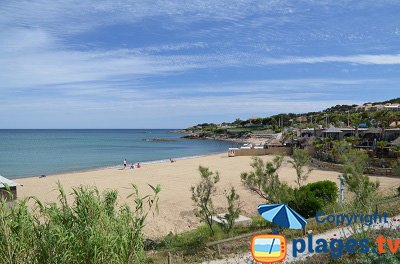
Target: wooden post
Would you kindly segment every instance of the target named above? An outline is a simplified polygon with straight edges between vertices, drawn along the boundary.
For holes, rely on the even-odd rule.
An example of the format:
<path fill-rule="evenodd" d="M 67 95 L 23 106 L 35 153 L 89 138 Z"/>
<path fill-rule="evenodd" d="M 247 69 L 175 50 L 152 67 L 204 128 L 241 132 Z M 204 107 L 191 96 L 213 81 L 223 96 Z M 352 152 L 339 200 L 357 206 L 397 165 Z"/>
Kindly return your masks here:
<path fill-rule="evenodd" d="M 221 254 L 220 250 L 220 246 L 221 245 L 217 244 L 217 252 L 219 257 Z"/>
<path fill-rule="evenodd" d="M 170 252 L 168 252 L 168 264 L 172 264 L 172 256 Z"/>

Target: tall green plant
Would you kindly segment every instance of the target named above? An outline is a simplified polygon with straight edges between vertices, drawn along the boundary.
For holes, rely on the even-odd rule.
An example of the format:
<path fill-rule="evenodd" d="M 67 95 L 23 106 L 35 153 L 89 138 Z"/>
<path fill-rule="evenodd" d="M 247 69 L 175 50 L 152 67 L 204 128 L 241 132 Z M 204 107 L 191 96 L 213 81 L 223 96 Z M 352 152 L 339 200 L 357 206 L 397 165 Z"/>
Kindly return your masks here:
<path fill-rule="evenodd" d="M 231 187 L 230 191 L 225 191 L 225 195 L 228 205 L 227 209 L 227 213 L 224 216 L 225 224 L 223 227 L 226 233 L 230 233 L 234 225 L 236 220 L 239 216 L 241 211 L 240 202 L 240 198 L 239 194 L 237 194 L 235 187 Z"/>
<path fill-rule="evenodd" d="M 333 144 L 331 151 L 331 153 L 332 157 L 335 162 L 340 162 L 342 161 L 342 157 L 348 153 L 351 149 L 351 145 L 346 141 L 338 140 L 339 141 L 334 141 Z"/>
<path fill-rule="evenodd" d="M 213 223 L 213 216 L 215 212 L 213 207 L 212 196 L 217 191 L 215 186 L 219 181 L 220 177 L 218 172 L 214 173 L 205 167 L 199 166 L 199 170 L 201 178 L 201 181 L 195 186 L 191 186 L 192 197 L 195 207 L 194 214 L 201 219 L 201 221 L 205 222 L 208 226 L 212 235 L 214 235 L 214 230 L 212 225 Z"/>
<path fill-rule="evenodd" d="M 363 152 L 355 150 L 351 150 L 350 152 L 346 154 L 343 158 L 344 163 L 343 170 L 343 174 L 347 186 L 349 191 L 351 191 L 355 195 L 353 203 L 357 209 L 368 211 L 372 209 L 372 205 L 373 199 L 379 187 L 379 181 L 371 182 L 368 176 L 364 175 L 364 171 L 366 170 L 368 160 L 368 156 Z"/>
<path fill-rule="evenodd" d="M 288 161 L 296 171 L 296 178 L 295 182 L 300 188 L 303 184 L 305 180 L 306 181 L 312 171 L 312 167 L 310 167 L 310 163 L 311 161 L 310 156 L 307 150 L 303 149 L 294 149 L 292 157 L 293 160 Z"/>
<path fill-rule="evenodd" d="M 0 204 L 0 259 L 6 263 L 143 263 L 146 258 L 142 233 L 146 218 L 150 212 L 156 212 L 160 187 L 149 186 L 153 189 L 153 194 L 144 196 L 140 195 L 135 185 L 132 195 L 134 202 L 130 207 L 127 203 L 119 207 L 117 203 L 117 191 L 108 191 L 101 195 L 96 187 L 79 187 L 74 189 L 72 195 L 72 203 L 68 202 L 67 195 L 59 184 L 59 199 L 58 203 L 45 204 L 36 198 L 32 198 L 19 201 L 9 209 L 5 199 L 1 199 Z M 34 200 L 37 208 L 33 211 L 28 210 L 28 203 L 30 199 Z"/>

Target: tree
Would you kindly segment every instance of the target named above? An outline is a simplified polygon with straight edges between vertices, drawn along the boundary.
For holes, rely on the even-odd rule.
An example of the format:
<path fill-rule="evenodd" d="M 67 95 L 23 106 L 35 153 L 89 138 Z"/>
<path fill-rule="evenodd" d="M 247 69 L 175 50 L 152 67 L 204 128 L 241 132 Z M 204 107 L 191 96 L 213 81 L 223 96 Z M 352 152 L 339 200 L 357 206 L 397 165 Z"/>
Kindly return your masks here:
<path fill-rule="evenodd" d="M 378 122 L 378 124 L 381 129 L 381 138 L 382 140 L 385 136 L 385 130 L 390 124 L 390 120 L 392 120 L 393 116 L 392 117 L 391 111 L 384 109 L 386 110 L 380 110 L 375 113 L 375 118 Z"/>
<path fill-rule="evenodd" d="M 235 188 L 233 187 L 232 186 L 229 192 L 225 190 L 225 196 L 227 200 L 228 204 L 227 210 L 228 212 L 224 215 L 224 219 L 227 223 L 224 225 L 224 229 L 227 233 L 231 233 L 230 232 L 233 227 L 235 223 L 235 221 L 239 216 L 241 211 L 240 202 L 240 197 L 237 193 Z"/>
<path fill-rule="evenodd" d="M 382 157 L 384 154 L 384 149 L 388 144 L 388 142 L 386 141 L 380 140 L 382 141 L 378 141 L 376 144 L 377 147 L 379 151 L 378 156 Z"/>
<path fill-rule="evenodd" d="M 362 140 L 358 137 L 352 136 L 347 137 L 345 138 L 346 142 L 350 143 L 353 147 L 354 146 L 358 145 L 361 141 Z"/>
<path fill-rule="evenodd" d="M 393 169 L 392 169 L 395 176 L 400 176 L 400 161 L 398 162 L 393 165 Z"/>
<path fill-rule="evenodd" d="M 353 113 L 350 115 L 350 119 L 352 124 L 355 128 L 355 136 L 358 137 L 358 133 L 359 125 L 362 120 L 359 114 L 360 113 Z"/>
<path fill-rule="evenodd" d="M 215 213 L 212 200 L 212 196 L 217 191 L 215 186 L 219 181 L 220 177 L 218 172 L 212 172 L 206 167 L 199 166 L 199 170 L 201 178 L 201 181 L 195 186 L 191 186 L 192 198 L 196 207 L 194 211 L 195 215 L 208 225 L 212 235 L 214 235 L 213 225 L 212 227 L 213 222 L 212 218 L 214 213 Z"/>
<path fill-rule="evenodd" d="M 364 172 L 367 166 L 368 155 L 363 152 L 355 150 L 351 150 L 350 152 L 346 154 L 343 158 L 344 162 L 343 171 L 343 175 L 345 179 L 345 182 L 348 187 L 349 191 L 353 192 L 355 196 L 354 199 L 354 204 L 357 209 L 370 210 L 372 207 L 372 200 L 376 193 L 379 187 L 379 181 L 371 182 L 368 176 L 364 175 Z"/>
<path fill-rule="evenodd" d="M 290 138 L 291 142 L 290 141 L 291 145 L 293 145 L 294 139 L 295 135 L 296 137 L 296 132 L 293 130 L 287 130 L 289 131 L 285 131 L 283 134 L 284 142 L 288 139 Z"/>
<path fill-rule="evenodd" d="M 335 162 L 341 162 L 341 160 L 343 156 L 344 155 L 350 151 L 351 147 L 351 146 L 347 141 L 343 141 L 339 140 L 340 141 L 334 141 L 333 144 L 331 151 L 332 157 Z"/>
<path fill-rule="evenodd" d="M 304 182 L 309 176 L 312 170 L 310 166 L 310 156 L 307 150 L 303 149 L 294 149 L 292 159 L 294 160 L 289 161 L 289 162 L 295 170 L 296 171 L 296 175 L 297 177 L 295 181 L 299 188 L 301 187 Z"/>
<path fill-rule="evenodd" d="M 321 159 L 323 148 L 324 150 L 324 145 L 323 143 L 322 145 L 320 140 L 313 140 L 312 143 L 313 147 L 314 145 L 315 152 L 317 159 Z"/>
<path fill-rule="evenodd" d="M 268 203 L 281 203 L 287 201 L 289 195 L 288 192 L 288 186 L 284 183 L 280 182 L 279 178 L 278 171 L 281 166 L 283 160 L 283 156 L 277 156 L 271 161 L 265 162 L 261 159 L 257 157 L 253 157 L 250 165 L 254 170 L 250 172 L 245 172 L 241 174 L 241 180 L 244 185 L 250 190 L 258 194 L 261 198 L 265 199 Z"/>

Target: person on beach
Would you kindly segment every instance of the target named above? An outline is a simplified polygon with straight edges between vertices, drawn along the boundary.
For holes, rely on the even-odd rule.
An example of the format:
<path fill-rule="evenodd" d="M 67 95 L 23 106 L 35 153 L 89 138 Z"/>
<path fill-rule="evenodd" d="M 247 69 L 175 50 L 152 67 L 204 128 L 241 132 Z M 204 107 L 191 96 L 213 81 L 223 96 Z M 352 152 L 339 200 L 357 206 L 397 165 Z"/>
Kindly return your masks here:
<path fill-rule="evenodd" d="M 125 158 L 123 163 L 124 165 L 124 170 L 126 168 L 127 164 L 127 162 Z"/>
<path fill-rule="evenodd" d="M 170 162 L 173 163 L 176 161 L 171 158 L 169 158 Z"/>
<path fill-rule="evenodd" d="M 133 161 L 130 167 L 132 169 L 136 168 L 135 167 L 134 163 Z"/>
<path fill-rule="evenodd" d="M 137 163 L 137 164 L 136 168 L 140 168 L 141 167 L 140 163 Z"/>

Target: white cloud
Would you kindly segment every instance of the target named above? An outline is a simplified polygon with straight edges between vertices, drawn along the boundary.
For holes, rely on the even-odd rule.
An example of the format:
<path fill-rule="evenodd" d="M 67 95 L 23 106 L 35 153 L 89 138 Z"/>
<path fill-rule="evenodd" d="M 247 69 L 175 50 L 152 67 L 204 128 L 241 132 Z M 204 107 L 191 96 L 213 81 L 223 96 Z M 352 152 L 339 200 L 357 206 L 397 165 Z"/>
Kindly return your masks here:
<path fill-rule="evenodd" d="M 294 4 L 288 1 L 214 1 L 208 0 L 180 1 L 160 0 L 151 2 L 112 0 L 21 1 L 5 0 L 0 4 L 0 113 L 1 119 L 20 120 L 15 113 L 19 113 L 22 118 L 36 112 L 39 118 L 47 113 L 50 118 L 62 113 L 72 113 L 78 118 L 81 111 L 86 114 L 98 111 L 103 115 L 109 110 L 124 116 L 126 111 L 142 116 L 161 117 L 190 115 L 194 116 L 237 113 L 245 115 L 250 112 L 267 113 L 286 111 L 289 104 L 291 111 L 317 110 L 332 104 L 350 102 L 342 86 L 353 91 L 372 84 L 377 86 L 388 83 L 382 79 L 338 79 L 351 74 L 332 74 L 333 79 L 316 78 L 228 82 L 230 76 L 218 77 L 214 83 L 207 85 L 202 83 L 201 78 L 213 77 L 224 70 L 243 69 L 243 80 L 251 80 L 250 70 L 284 68 L 281 65 L 299 65 L 311 68 L 326 65 L 352 65 L 351 69 L 378 65 L 395 70 L 400 63 L 400 56 L 397 49 L 387 49 L 388 44 L 397 47 L 395 40 L 386 45 L 385 40 L 380 38 L 374 43 L 372 31 L 386 29 L 384 24 L 372 29 L 364 25 L 341 27 L 349 21 L 331 20 L 335 15 L 331 8 L 342 8 L 344 13 L 356 9 L 370 9 L 375 5 L 381 5 L 388 9 L 396 1 L 365 1 L 360 6 L 349 1 L 305 1 Z M 135 48 L 124 48 L 122 41 L 116 45 L 91 44 L 90 34 L 99 34 L 96 29 L 109 26 L 128 25 L 140 26 L 150 21 L 150 28 L 154 22 L 161 35 L 159 39 L 145 39 L 142 45 L 131 38 Z M 301 52 L 321 43 L 325 43 L 324 50 Z M 179 78 L 164 78 L 168 76 L 182 74 L 182 85 L 171 83 Z M 335 49 L 337 44 L 344 45 L 346 50 Z M 200 76 L 193 71 L 201 69 L 205 75 Z M 191 82 L 188 76 L 194 73 L 196 81 Z M 328 95 L 333 99 L 324 101 L 322 95 Z M 334 93 L 334 89 L 342 89 L 340 96 Z M 374 55 L 368 54 L 368 48 L 375 49 Z M 266 70 L 266 78 L 275 78 L 270 73 Z M 359 43 L 369 47 L 363 49 L 359 48 Z M 392 37 L 398 29 L 389 31 Z M 87 43 L 79 37 L 89 37 Z M 322 20 L 324 14 L 333 16 Z M 320 17 L 316 11 L 325 12 Z M 175 38 L 168 39 L 170 32 Z M 357 45 L 346 46 L 350 42 Z M 309 54 L 303 56 L 290 54 Z"/>
<path fill-rule="evenodd" d="M 309 57 L 297 57 L 277 58 L 279 59 L 271 58 L 267 58 L 261 59 L 262 63 L 269 64 L 304 64 L 327 63 L 345 63 L 364 64 L 387 65 L 393 65 L 400 64 L 400 54 L 380 54 L 374 55 L 360 54 L 362 55 L 340 56 L 331 56 Z"/>

